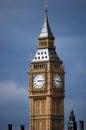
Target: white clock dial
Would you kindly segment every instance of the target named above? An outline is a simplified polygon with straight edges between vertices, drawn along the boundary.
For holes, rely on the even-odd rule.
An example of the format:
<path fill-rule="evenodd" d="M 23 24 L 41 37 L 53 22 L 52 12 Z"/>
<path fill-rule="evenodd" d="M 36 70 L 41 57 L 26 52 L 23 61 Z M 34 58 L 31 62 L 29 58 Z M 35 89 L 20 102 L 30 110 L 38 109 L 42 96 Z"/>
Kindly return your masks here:
<path fill-rule="evenodd" d="M 45 79 L 43 75 L 42 74 L 38 74 L 34 77 L 33 81 L 33 85 L 34 83 L 35 88 L 39 88 L 43 87 L 44 83 L 45 83 Z"/>
<path fill-rule="evenodd" d="M 57 89 L 58 88 L 61 86 L 62 80 L 61 82 L 61 77 L 57 74 L 55 76 L 54 74 L 53 80 L 54 83 Z"/>

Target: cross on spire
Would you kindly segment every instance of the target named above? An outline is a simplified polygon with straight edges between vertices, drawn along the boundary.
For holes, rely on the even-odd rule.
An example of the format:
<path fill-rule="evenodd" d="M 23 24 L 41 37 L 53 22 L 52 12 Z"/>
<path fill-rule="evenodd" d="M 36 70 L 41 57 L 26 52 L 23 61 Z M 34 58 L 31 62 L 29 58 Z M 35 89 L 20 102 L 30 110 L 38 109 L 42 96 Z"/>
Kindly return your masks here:
<path fill-rule="evenodd" d="M 47 15 L 48 9 L 48 0 L 45 0 L 45 11 Z"/>

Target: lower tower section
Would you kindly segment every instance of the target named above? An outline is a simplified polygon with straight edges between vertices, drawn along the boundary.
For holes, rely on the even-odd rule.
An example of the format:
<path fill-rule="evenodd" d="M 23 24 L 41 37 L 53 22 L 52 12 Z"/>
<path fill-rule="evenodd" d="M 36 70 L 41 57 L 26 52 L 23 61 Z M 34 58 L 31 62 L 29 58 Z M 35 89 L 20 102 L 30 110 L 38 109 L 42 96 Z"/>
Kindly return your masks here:
<path fill-rule="evenodd" d="M 46 96 L 48 95 L 44 96 L 46 95 L 38 97 L 34 96 L 36 97 L 32 98 L 34 97 L 30 97 L 30 129 L 28 130 L 64 130 L 64 109 L 63 111 L 64 107 L 63 109 L 64 106 L 63 99 L 56 99 L 56 97 L 53 98 L 52 96 Z"/>

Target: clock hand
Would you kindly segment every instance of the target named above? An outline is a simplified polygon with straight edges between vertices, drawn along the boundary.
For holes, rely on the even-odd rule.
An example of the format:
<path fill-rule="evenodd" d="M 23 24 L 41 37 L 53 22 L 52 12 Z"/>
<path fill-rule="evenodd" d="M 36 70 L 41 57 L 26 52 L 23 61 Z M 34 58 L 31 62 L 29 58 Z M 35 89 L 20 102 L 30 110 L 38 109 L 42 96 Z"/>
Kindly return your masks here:
<path fill-rule="evenodd" d="M 38 82 L 41 82 L 45 80 L 43 80 L 38 80 Z"/>
<path fill-rule="evenodd" d="M 61 82 L 63 81 L 56 80 L 56 82 Z"/>

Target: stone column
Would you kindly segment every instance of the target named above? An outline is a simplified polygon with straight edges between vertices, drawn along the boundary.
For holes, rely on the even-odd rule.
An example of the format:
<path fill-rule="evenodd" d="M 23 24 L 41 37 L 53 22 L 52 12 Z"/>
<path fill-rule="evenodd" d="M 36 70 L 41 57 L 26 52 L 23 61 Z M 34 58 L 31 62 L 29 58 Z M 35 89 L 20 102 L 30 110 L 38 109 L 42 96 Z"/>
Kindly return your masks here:
<path fill-rule="evenodd" d="M 80 130 L 84 130 L 84 122 L 85 121 L 81 120 L 79 122 L 79 128 Z"/>
<path fill-rule="evenodd" d="M 8 130 L 12 130 L 12 124 L 8 124 Z"/>
<path fill-rule="evenodd" d="M 24 127 L 24 125 L 20 125 L 20 130 L 24 130 L 25 125 Z"/>

